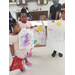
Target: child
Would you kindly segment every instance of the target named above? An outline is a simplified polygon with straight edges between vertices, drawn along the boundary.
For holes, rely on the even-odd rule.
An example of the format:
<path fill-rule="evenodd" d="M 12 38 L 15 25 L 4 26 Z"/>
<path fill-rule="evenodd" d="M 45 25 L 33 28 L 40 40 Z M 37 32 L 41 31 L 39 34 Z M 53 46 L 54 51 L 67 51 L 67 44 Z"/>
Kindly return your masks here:
<path fill-rule="evenodd" d="M 63 4 L 62 5 L 61 9 L 65 8 L 65 3 Z M 61 14 L 60 17 L 59 19 L 61 19 Z"/>
<path fill-rule="evenodd" d="M 61 16 L 62 20 L 65 20 L 65 8 L 64 8 L 59 12 L 61 12 Z M 55 57 L 57 51 L 55 49 L 53 53 L 52 52 L 52 57 Z M 59 53 L 59 57 L 62 57 L 64 55 L 61 53 Z"/>
<path fill-rule="evenodd" d="M 19 24 L 21 28 L 22 30 L 22 28 L 26 28 L 27 29 L 31 27 L 33 25 L 28 21 L 27 20 L 27 14 L 25 8 L 23 8 L 21 9 L 21 13 L 20 17 L 21 21 L 20 20 Z M 30 57 L 31 57 L 32 53 L 33 52 L 29 52 L 27 55 L 27 56 L 25 59 L 27 65 L 31 66 L 31 64 L 32 63 L 28 62 L 27 57 Z"/>
<path fill-rule="evenodd" d="M 19 24 L 21 28 L 22 29 L 23 28 L 27 28 L 25 29 L 30 28 L 32 27 L 32 23 L 31 25 L 30 21 L 27 21 L 27 14 L 25 8 L 23 8 L 21 9 L 21 13 L 20 17 L 21 21 L 20 20 Z M 27 55 L 27 56 L 25 59 L 27 65 L 32 65 L 30 64 L 32 63 L 28 62 L 27 57 L 30 57 L 31 57 L 32 53 L 33 52 L 29 52 Z"/>
<path fill-rule="evenodd" d="M 31 13 L 30 15 L 28 9 L 28 8 L 27 6 L 26 9 L 25 8 L 25 7 L 21 8 L 26 10 L 26 11 L 27 15 L 27 21 L 31 21 L 32 19 Z"/>
<path fill-rule="evenodd" d="M 25 9 L 23 8 L 21 9 L 21 13 L 20 17 L 21 21 L 19 23 L 20 27 L 23 28 L 29 28 L 33 25 L 28 21 L 27 20 L 27 14 Z"/>
<path fill-rule="evenodd" d="M 19 25 L 14 18 L 13 20 L 12 18 L 12 22 L 13 32 L 10 34 L 9 39 L 9 44 L 12 57 L 14 59 L 18 57 L 19 58 L 23 58 L 25 61 L 25 58 L 27 54 L 27 49 L 21 49 L 20 51 L 19 46 L 19 37 L 18 33 L 19 33 L 21 29 Z M 20 71 L 24 72 L 26 71 L 24 67 L 23 70 Z"/>

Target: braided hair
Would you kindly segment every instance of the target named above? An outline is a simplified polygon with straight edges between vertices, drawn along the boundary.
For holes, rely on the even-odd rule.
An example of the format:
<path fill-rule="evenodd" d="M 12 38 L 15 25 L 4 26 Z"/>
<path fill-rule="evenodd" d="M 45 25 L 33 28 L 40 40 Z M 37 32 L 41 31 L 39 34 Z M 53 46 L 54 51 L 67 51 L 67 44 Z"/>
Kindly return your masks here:
<path fill-rule="evenodd" d="M 16 25 L 17 21 L 14 19 L 12 19 L 11 23 L 11 27 L 13 27 L 13 29 Z"/>
<path fill-rule="evenodd" d="M 21 13 L 25 13 L 27 15 L 26 9 L 24 8 L 22 8 L 21 11 Z"/>
<path fill-rule="evenodd" d="M 11 20 L 9 20 L 9 25 L 10 35 L 12 32 L 12 28 L 14 28 L 15 27 L 17 22 L 16 21 L 14 18 Z"/>

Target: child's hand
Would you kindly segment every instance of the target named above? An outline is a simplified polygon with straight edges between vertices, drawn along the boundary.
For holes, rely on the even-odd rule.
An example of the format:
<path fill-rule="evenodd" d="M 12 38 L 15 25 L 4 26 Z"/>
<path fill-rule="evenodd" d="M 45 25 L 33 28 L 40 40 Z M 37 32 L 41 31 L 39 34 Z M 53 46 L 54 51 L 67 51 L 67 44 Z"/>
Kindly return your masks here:
<path fill-rule="evenodd" d="M 32 28 L 33 28 L 33 26 L 29 27 Z"/>
<path fill-rule="evenodd" d="M 36 27 L 37 27 L 37 25 L 33 26 Z"/>
<path fill-rule="evenodd" d="M 12 58 L 15 59 L 18 57 L 16 56 L 14 57 Z"/>
<path fill-rule="evenodd" d="M 49 20 L 47 17 L 45 20 Z"/>
<path fill-rule="evenodd" d="M 31 20 L 28 16 L 27 19 L 28 21 L 32 21 Z"/>
<path fill-rule="evenodd" d="M 55 21 L 56 20 L 52 20 L 53 24 Z"/>
<path fill-rule="evenodd" d="M 26 29 L 31 29 L 28 27 L 26 27 Z"/>

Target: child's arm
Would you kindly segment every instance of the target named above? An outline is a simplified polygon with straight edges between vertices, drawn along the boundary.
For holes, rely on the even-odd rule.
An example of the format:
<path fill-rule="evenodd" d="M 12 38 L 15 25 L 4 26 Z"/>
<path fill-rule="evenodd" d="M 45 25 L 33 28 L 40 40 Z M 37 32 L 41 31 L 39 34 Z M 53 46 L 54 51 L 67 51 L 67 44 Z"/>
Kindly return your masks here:
<path fill-rule="evenodd" d="M 56 21 L 54 20 L 50 20 L 54 23 Z"/>
<path fill-rule="evenodd" d="M 59 18 L 60 20 L 61 18 L 61 14 Z"/>
<path fill-rule="evenodd" d="M 28 19 L 26 20 L 30 21 L 33 19 L 28 17 Z"/>
<path fill-rule="evenodd" d="M 36 25 L 32 26 L 29 28 L 33 28 L 38 26 Z"/>
<path fill-rule="evenodd" d="M 14 45 L 9 45 L 10 47 L 10 51 L 13 58 L 13 59 L 17 58 L 14 53 Z"/>
<path fill-rule="evenodd" d="M 55 19 L 56 21 L 59 14 L 58 10 L 56 13 L 56 17 Z"/>

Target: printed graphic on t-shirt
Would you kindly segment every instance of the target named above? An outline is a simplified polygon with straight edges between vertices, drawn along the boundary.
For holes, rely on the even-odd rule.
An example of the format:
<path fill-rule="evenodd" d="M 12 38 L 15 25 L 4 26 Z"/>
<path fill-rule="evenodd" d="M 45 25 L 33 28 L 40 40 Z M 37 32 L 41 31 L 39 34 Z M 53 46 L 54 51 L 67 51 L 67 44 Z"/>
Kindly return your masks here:
<path fill-rule="evenodd" d="M 15 44 L 19 45 L 19 38 L 17 38 L 17 42 L 16 40 Z"/>
<path fill-rule="evenodd" d="M 19 40 L 18 40 L 16 42 L 19 46 Z"/>

